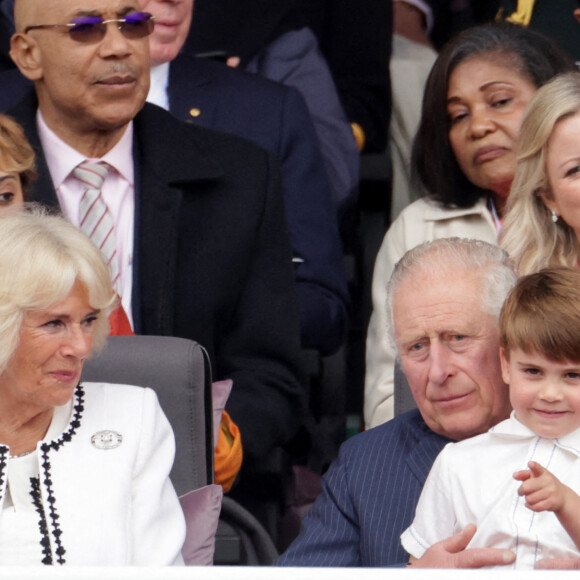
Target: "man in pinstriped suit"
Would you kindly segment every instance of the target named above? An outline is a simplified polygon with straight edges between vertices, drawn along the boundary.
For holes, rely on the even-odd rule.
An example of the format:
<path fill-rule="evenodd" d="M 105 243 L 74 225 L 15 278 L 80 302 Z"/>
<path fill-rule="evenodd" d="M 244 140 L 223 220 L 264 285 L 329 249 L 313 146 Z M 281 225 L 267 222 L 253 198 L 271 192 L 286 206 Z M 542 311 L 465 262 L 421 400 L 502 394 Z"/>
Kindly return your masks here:
<path fill-rule="evenodd" d="M 407 252 L 395 269 L 388 290 L 389 304 L 399 358 L 418 408 L 351 439 L 342 446 L 339 456 L 323 478 L 323 491 L 303 521 L 300 535 L 278 561 L 281 566 L 389 566 L 406 563 L 408 556 L 401 546 L 399 536 L 413 519 L 416 504 L 428 473 L 437 455 L 447 442 L 466 438 L 485 431 L 508 416 L 510 410 L 507 387 L 503 382 L 500 371 L 498 317 L 504 299 L 516 279 L 506 254 L 495 246 L 479 241 L 454 238 L 429 242 Z M 475 530 L 468 526 L 463 532 L 431 548 L 418 563 L 427 567 L 473 567 L 511 563 L 515 555 L 509 551 L 488 548 L 464 550 Z"/>

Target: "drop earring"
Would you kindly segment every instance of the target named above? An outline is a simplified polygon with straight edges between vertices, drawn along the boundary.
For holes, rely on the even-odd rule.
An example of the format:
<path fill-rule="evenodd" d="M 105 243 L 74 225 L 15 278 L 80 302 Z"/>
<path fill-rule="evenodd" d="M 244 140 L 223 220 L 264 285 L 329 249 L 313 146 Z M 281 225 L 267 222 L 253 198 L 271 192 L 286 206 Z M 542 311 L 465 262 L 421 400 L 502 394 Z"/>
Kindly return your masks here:
<path fill-rule="evenodd" d="M 551 214 L 551 218 L 554 223 L 558 222 L 558 216 L 554 210 L 552 210 Z"/>

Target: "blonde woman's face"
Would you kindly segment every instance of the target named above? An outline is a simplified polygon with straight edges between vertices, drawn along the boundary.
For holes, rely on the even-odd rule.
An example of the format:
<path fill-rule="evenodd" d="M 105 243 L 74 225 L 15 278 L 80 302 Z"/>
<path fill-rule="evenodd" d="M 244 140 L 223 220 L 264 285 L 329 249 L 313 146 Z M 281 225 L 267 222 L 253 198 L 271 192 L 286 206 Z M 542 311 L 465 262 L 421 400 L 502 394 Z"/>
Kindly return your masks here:
<path fill-rule="evenodd" d="M 543 198 L 544 202 L 550 211 L 553 211 L 573 229 L 580 242 L 580 113 L 561 121 L 556 125 L 548 142 L 546 161 L 546 168 L 550 189 L 550 196 Z"/>
<path fill-rule="evenodd" d="M 24 201 L 21 181 L 20 176 L 16 173 L 5 173 L 0 170 L 0 214 L 8 210 L 13 210 L 22 206 Z"/>
<path fill-rule="evenodd" d="M 78 384 L 83 366 L 92 349 L 95 325 L 100 313 L 89 305 L 87 290 L 77 281 L 68 296 L 63 300 L 43 310 L 24 313 L 18 346 L 5 370 L 0 376 L 0 399 L 2 403 L 16 410 L 25 409 L 35 409 L 42 411 L 65 404 L 72 396 L 75 388 Z"/>

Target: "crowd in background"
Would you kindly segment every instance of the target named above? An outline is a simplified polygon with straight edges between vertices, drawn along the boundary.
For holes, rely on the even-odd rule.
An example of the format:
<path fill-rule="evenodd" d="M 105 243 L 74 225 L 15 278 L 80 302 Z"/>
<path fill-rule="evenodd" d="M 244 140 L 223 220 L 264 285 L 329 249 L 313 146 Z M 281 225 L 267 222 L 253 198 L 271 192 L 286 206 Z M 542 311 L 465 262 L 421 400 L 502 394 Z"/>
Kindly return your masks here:
<path fill-rule="evenodd" d="M 164 335 L 196 340 L 209 352 L 209 374 L 216 385 L 230 381 L 231 393 L 218 415 L 214 447 L 215 483 L 260 521 L 282 554 L 280 565 L 398 565 L 406 561 L 423 566 L 542 565 L 540 555 L 562 566 L 577 566 L 576 491 L 565 469 L 577 469 L 575 456 L 553 472 L 523 463 L 515 494 L 524 497 L 522 523 L 532 510 L 573 540 L 530 556 L 518 553 L 510 541 L 488 544 L 494 535 L 447 527 L 431 538 L 414 512 L 435 501 L 420 490 L 445 487 L 431 479 L 448 477 L 437 459 L 437 476 L 426 477 L 442 447 L 453 441 L 463 450 L 471 437 L 512 422 L 543 441 L 571 436 L 578 425 L 551 433 L 524 419 L 509 352 L 533 351 L 552 362 L 575 362 L 538 343 L 512 337 L 500 318 L 501 305 L 517 279 L 553 267 L 576 269 L 580 261 L 580 226 L 578 192 L 580 92 L 580 10 L 576 2 L 433 0 L 136 0 L 123 5 L 117 0 L 0 0 L 0 112 L 0 170 L 0 210 L 13 219 L 52 219 L 25 201 L 55 209 L 100 247 L 111 274 L 109 303 L 97 309 L 83 265 L 68 288 L 41 302 L 43 311 L 63 302 L 65 335 L 92 308 L 105 313 L 113 335 Z M 0 367 L 0 393 L 34 429 L 32 435 L 19 421 L 17 434 L 0 426 L 1 476 L 0 556 L 16 542 L 2 542 L 12 520 L 20 523 L 18 490 L 49 470 L 41 452 L 48 440 L 56 454 L 70 425 L 55 408 L 78 405 L 83 392 L 70 389 L 61 401 L 39 398 L 44 382 L 27 375 L 17 385 L 41 403 L 28 405 L 6 386 L 20 365 L 47 366 L 28 359 L 25 347 Z M 66 539 L 55 520 L 52 484 L 22 502 L 25 561 L 65 562 Z M 75 350 L 68 342 L 52 356 L 75 362 L 74 388 L 92 344 Z M 175 497 L 165 468 L 159 475 L 164 501 L 179 524 L 176 542 L 183 541 L 183 522 L 175 514 Z M 105 560 L 110 563 L 150 563 L 142 546 Z M 574 398 L 558 394 L 559 408 L 544 415 L 576 414 Z M 51 515 L 41 528 L 42 555 L 33 532 L 34 510 Z M 23 342 L 33 307 L 22 304 L 18 328 Z M 127 542 L 137 541 L 149 520 L 133 519 Z M 532 494 L 544 491 L 562 501 L 539 507 Z M 171 544 L 161 563 L 183 563 Z M 571 438 L 551 452 L 556 456 L 577 443 Z M 402 413 L 404 397 L 419 409 Z M 351 424 L 360 433 L 344 444 Z M 83 552 L 71 542 L 72 561 Z M 565 367 L 566 381 L 580 369 Z M 541 288 L 560 280 L 555 273 Z M 477 523 L 471 513 L 462 524 Z"/>

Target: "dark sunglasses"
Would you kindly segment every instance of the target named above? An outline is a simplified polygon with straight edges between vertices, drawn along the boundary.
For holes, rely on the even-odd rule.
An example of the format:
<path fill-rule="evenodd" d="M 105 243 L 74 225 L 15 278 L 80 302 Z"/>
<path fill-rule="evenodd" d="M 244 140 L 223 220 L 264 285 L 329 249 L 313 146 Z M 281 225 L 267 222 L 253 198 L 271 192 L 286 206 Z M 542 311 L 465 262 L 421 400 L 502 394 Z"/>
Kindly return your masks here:
<path fill-rule="evenodd" d="M 108 23 L 117 23 L 118 27 L 126 39 L 138 39 L 143 38 L 151 34 L 154 28 L 154 16 L 146 12 L 135 12 L 126 15 L 125 18 L 105 20 L 101 17 L 97 16 L 86 16 L 73 19 L 70 23 L 64 24 L 49 24 L 30 26 L 23 30 L 25 34 L 34 29 L 66 29 L 71 39 L 84 43 L 92 43 L 101 41 L 106 36 L 106 27 Z"/>

